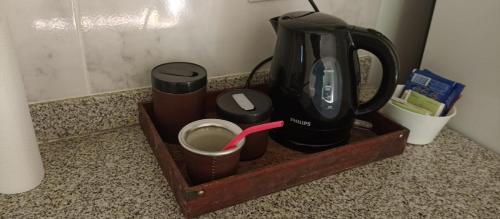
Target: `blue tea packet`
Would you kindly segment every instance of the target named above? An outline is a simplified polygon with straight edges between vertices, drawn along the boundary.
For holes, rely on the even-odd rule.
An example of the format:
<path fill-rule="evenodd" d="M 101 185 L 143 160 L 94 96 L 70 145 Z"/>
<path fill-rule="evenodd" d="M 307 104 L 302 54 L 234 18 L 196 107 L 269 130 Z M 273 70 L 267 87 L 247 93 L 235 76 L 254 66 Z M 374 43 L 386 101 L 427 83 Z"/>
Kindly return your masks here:
<path fill-rule="evenodd" d="M 405 86 L 405 90 L 412 90 L 443 103 L 445 104 L 445 108 L 442 114 L 446 115 L 456 101 L 457 101 L 465 87 L 463 84 L 447 79 L 435 74 L 427 69 L 422 70 L 414 70 L 410 76 L 410 79 L 406 82 Z"/>

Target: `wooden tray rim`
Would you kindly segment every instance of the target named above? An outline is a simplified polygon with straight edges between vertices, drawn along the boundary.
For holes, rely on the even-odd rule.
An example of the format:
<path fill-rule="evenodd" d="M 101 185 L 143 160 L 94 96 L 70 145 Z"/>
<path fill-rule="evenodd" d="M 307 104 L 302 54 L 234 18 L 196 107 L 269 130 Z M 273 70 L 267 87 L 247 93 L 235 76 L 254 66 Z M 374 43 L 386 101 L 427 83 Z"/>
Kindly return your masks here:
<path fill-rule="evenodd" d="M 409 130 L 399 124 L 392 122 L 398 126 L 399 130 L 388 132 L 382 135 L 378 135 L 375 137 L 363 140 L 344 146 L 334 148 L 320 152 L 307 155 L 303 157 L 281 163 L 274 164 L 256 169 L 250 172 L 243 174 L 233 175 L 220 179 L 193 186 L 189 185 L 185 178 L 181 173 L 171 154 L 168 150 L 166 151 L 169 157 L 168 162 L 176 167 L 174 169 L 176 175 L 180 176 L 182 178 L 180 186 L 187 192 L 198 192 L 217 184 L 225 183 L 229 183 L 255 177 L 264 173 L 272 171 L 273 172 L 277 170 L 286 168 L 291 164 L 298 164 L 317 159 L 317 157 L 321 157 L 330 156 L 334 153 L 344 150 L 348 150 L 347 146 L 354 146 L 369 142 L 376 142 L 381 139 L 394 135 L 400 138 L 407 137 Z M 152 104 L 150 101 L 138 103 L 142 111 L 143 109 L 144 115 L 149 122 L 155 124 L 145 107 L 145 105 Z M 152 134 L 159 136 L 158 130 L 155 128 Z M 168 144 L 162 141 L 160 144 L 165 147 Z"/>

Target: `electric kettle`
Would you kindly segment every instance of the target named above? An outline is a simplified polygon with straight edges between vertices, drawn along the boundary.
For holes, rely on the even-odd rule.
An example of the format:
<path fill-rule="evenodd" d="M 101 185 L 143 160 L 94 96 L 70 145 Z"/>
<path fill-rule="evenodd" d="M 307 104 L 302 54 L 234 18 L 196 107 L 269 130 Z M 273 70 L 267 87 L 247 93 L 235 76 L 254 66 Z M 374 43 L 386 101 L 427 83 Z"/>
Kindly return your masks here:
<path fill-rule="evenodd" d="M 398 57 L 391 42 L 382 34 L 374 30 L 353 26 L 336 17 L 318 12 L 292 12 L 270 20 L 278 36 L 271 68 L 269 82 L 269 90 L 274 108 L 271 118 L 273 121 L 282 120 L 286 122 L 284 128 L 272 131 L 271 136 L 274 140 L 286 146 L 303 151 L 315 151 L 329 148 L 347 143 L 350 137 L 350 133 L 356 116 L 372 113 L 382 107 L 391 97 L 396 87 L 399 65 Z M 359 98 L 360 71 L 357 49 L 364 49 L 374 54 L 381 62 L 383 69 L 383 74 L 380 87 L 372 99 L 360 105 Z"/>

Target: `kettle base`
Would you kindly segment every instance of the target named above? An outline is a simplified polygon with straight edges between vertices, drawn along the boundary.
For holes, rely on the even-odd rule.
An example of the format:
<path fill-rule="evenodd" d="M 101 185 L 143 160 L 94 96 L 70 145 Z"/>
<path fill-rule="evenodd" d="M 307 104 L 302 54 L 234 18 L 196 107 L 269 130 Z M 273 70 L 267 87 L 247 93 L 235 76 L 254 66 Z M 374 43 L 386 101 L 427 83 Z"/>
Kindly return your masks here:
<path fill-rule="evenodd" d="M 351 136 L 346 136 L 342 139 L 338 139 L 338 140 L 334 142 L 330 142 L 329 144 L 306 144 L 294 141 L 283 136 L 280 136 L 278 132 L 270 132 L 269 134 L 271 138 L 272 139 L 276 142 L 288 148 L 305 153 L 312 153 L 319 152 L 337 147 L 347 144 L 349 141 L 349 137 Z"/>

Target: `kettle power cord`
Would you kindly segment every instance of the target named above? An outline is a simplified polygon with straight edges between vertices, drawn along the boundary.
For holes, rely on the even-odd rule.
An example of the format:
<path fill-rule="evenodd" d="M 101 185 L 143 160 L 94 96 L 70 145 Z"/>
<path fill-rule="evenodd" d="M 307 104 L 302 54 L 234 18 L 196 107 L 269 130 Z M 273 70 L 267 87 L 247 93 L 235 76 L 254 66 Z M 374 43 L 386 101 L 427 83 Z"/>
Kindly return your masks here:
<path fill-rule="evenodd" d="M 259 69 L 264 65 L 269 62 L 273 59 L 273 56 L 271 56 L 262 61 L 257 65 L 254 68 L 249 75 L 246 82 L 245 87 L 246 88 L 250 88 L 251 82 L 254 76 Z"/>
<path fill-rule="evenodd" d="M 319 12 L 319 9 L 314 1 L 315 0 L 309 0 L 309 2 L 313 8 L 315 12 Z"/>

